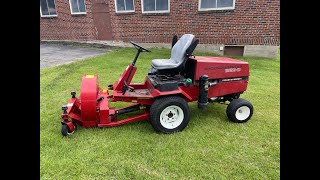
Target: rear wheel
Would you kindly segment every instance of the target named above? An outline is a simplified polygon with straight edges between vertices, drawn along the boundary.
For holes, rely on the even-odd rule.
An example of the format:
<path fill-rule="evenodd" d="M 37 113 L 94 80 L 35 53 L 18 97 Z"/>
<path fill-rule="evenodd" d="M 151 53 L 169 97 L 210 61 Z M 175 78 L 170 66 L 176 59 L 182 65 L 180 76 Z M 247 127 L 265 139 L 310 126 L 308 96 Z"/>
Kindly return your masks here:
<path fill-rule="evenodd" d="M 165 133 L 172 133 L 176 132 L 181 131 L 186 127 L 189 121 L 190 117 L 190 111 L 187 102 L 182 98 L 178 96 L 168 96 L 170 97 L 165 97 L 157 99 L 152 105 L 150 109 L 150 121 L 155 131 Z"/>
<path fill-rule="evenodd" d="M 247 122 L 252 116 L 253 112 L 253 106 L 249 101 L 239 98 L 240 99 L 235 99 L 231 101 L 227 108 L 226 112 L 229 119 L 230 120 L 234 122 L 241 123 Z"/>

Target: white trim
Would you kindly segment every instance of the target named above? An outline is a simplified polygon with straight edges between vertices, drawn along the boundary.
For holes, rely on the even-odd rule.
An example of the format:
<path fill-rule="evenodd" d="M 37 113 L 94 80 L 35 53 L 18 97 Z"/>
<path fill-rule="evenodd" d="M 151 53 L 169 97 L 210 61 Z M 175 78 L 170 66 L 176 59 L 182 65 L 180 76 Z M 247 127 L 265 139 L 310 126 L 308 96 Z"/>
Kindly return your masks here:
<path fill-rule="evenodd" d="M 117 0 L 114 0 L 115 4 L 115 12 L 118 13 L 122 13 L 135 12 L 135 7 L 134 0 L 133 1 L 133 10 L 128 10 L 118 11 L 117 8 Z M 125 8 L 126 10 L 126 7 Z"/>
<path fill-rule="evenodd" d="M 44 15 L 42 14 L 41 5 L 40 8 L 40 16 L 43 17 L 57 17 L 58 16 L 57 13 L 58 15 L 56 8 L 56 4 L 55 0 L 52 1 L 54 1 L 55 11 L 56 9 L 56 14 L 54 15 Z M 49 9 L 47 0 L 46 0 L 47 4 L 48 11 L 49 13 Z"/>
<path fill-rule="evenodd" d="M 235 9 L 235 1 L 237 0 L 233 0 L 233 6 L 231 7 L 215 8 L 201 8 L 201 2 L 202 0 L 197 1 L 199 2 L 198 5 L 198 11 L 205 11 L 220 10 L 231 10 Z M 217 4 L 217 0 L 216 0 L 216 4 Z"/>
<path fill-rule="evenodd" d="M 141 0 L 141 6 L 142 14 L 153 13 L 170 13 L 170 0 L 166 0 L 168 1 L 168 10 L 164 10 L 156 11 L 157 10 L 153 11 L 144 11 L 144 7 L 143 4 L 144 0 Z M 156 5 L 156 2 L 155 3 Z"/>
<path fill-rule="evenodd" d="M 74 13 L 72 10 L 72 6 L 71 8 L 72 5 L 71 0 L 69 0 L 69 3 L 70 11 L 72 15 L 76 15 L 87 14 L 86 11 L 86 1 L 84 0 L 84 4 L 85 10 L 84 12 L 76 12 Z M 78 6 L 78 10 L 80 11 L 79 8 L 79 1 L 77 0 Z"/>

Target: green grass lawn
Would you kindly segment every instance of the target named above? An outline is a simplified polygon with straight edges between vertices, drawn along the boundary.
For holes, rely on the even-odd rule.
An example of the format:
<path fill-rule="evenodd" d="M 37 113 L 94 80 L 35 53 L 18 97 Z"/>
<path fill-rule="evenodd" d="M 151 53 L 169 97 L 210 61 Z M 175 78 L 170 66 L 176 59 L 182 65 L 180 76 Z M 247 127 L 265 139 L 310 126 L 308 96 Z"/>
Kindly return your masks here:
<path fill-rule="evenodd" d="M 240 97 L 250 101 L 254 107 L 254 113 L 251 119 L 247 123 L 241 124 L 233 123 L 228 120 L 226 114 L 226 105 L 220 104 L 209 104 L 207 110 L 198 110 L 196 102 L 189 103 L 191 118 L 188 126 L 181 132 L 167 135 L 155 133 L 149 121 L 142 121 L 111 128 L 92 128 L 86 129 L 79 127 L 75 134 L 66 138 L 61 135 L 61 126 L 60 122 L 61 106 L 68 103 L 71 91 L 76 90 L 79 96 L 82 74 L 98 74 L 99 86 L 106 89 L 108 84 L 113 84 L 131 61 L 137 51 L 133 48 L 118 48 L 111 53 L 74 63 L 40 70 L 40 179 L 157 179 L 280 179 L 280 173 L 280 57 L 273 59 L 241 57 L 236 58 L 249 62 L 250 66 L 250 75 L 248 89 Z M 132 82 L 143 82 L 152 59 L 170 57 L 170 49 L 151 49 L 152 53 L 141 53 L 137 63 L 138 69 Z M 111 103 L 111 106 L 119 107 L 126 105 L 123 103 Z M 195 52 L 194 55 L 214 55 L 212 54 Z"/>

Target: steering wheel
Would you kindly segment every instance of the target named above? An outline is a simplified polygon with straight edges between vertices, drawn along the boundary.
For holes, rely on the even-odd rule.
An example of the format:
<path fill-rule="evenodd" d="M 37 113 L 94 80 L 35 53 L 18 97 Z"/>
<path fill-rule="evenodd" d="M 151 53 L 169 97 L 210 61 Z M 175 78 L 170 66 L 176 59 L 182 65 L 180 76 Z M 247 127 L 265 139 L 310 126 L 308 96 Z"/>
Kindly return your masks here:
<path fill-rule="evenodd" d="M 139 50 L 140 48 L 142 51 L 143 52 L 150 52 L 152 51 L 145 49 L 147 48 L 144 48 L 137 44 L 131 41 L 129 42 L 134 45 L 135 48 Z"/>

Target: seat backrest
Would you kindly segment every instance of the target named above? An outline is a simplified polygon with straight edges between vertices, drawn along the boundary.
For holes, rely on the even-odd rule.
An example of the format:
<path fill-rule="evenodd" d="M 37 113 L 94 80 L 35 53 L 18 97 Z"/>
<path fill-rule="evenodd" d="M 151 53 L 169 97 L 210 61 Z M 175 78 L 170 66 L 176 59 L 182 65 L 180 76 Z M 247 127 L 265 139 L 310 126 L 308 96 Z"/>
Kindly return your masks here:
<path fill-rule="evenodd" d="M 172 48 L 171 53 L 171 58 L 170 58 L 174 63 L 179 65 L 183 63 L 186 58 L 186 51 L 189 47 L 193 41 L 195 36 L 191 34 L 184 34 L 175 44 Z"/>

